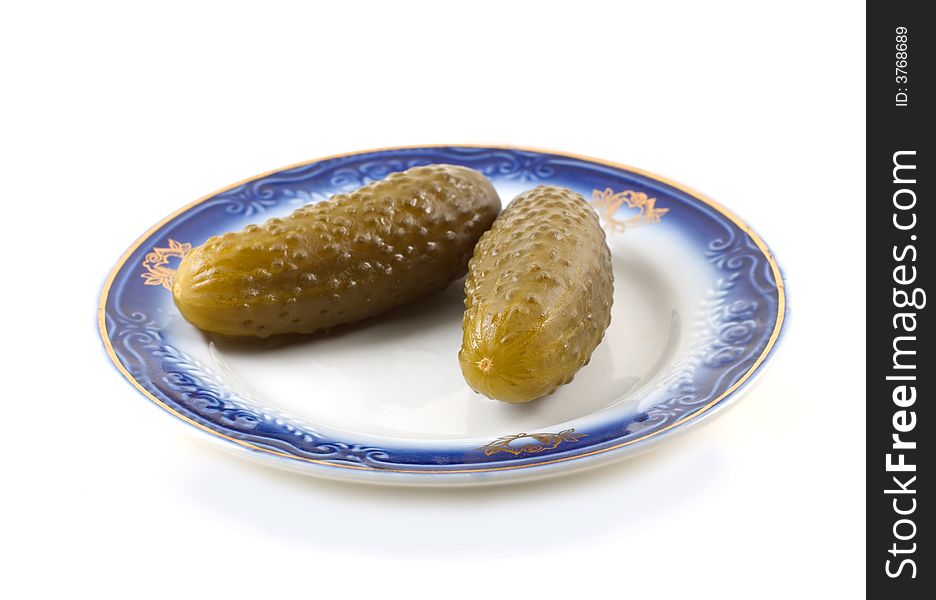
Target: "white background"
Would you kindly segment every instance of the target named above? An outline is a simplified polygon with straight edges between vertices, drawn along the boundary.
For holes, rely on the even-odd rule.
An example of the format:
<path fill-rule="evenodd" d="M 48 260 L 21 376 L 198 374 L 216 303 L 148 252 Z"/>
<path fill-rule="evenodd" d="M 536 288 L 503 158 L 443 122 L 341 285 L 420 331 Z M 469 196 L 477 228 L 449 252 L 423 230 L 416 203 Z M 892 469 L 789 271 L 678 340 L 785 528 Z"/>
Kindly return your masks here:
<path fill-rule="evenodd" d="M 777 8 L 746 2 L 588 2 L 287 3 L 26 3 L 0 8 L 0 156 L 2 167 L 3 332 L 2 535 L 5 597 L 322 597 L 573 598 L 603 590 L 611 597 L 853 598 L 863 590 L 864 485 L 864 7 L 857 2 L 789 2 Z M 785 270 L 792 295 L 791 327 L 773 366 L 747 398 L 711 424 L 640 458 L 584 474 L 520 486 L 466 490 L 384 489 L 328 482 L 277 472 L 217 452 L 137 394 L 110 365 L 95 330 L 98 293 L 111 266 L 140 233 L 180 205 L 245 176 L 317 156 L 380 146 L 443 142 L 521 144 L 590 155 L 650 169 L 700 190 L 741 214 L 773 246 Z"/>

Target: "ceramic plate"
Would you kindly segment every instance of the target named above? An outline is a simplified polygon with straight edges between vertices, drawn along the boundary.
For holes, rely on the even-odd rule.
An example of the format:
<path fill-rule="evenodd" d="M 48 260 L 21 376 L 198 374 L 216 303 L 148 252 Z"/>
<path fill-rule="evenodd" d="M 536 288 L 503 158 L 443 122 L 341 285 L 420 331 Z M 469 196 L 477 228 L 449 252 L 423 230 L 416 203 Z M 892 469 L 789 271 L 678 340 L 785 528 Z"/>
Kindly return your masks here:
<path fill-rule="evenodd" d="M 151 401 L 222 446 L 273 466 L 329 477 L 384 483 L 449 484 L 498 482 L 563 473 L 630 455 L 694 425 L 733 402 L 763 368 L 779 340 L 785 314 L 785 299 L 780 269 L 761 237 L 726 209 L 687 188 L 640 170 L 599 160 L 555 152 L 501 147 L 435 146 L 366 151 L 315 160 L 250 178 L 211 194 L 174 213 L 148 231 L 119 260 L 103 289 L 98 318 L 105 348 L 120 372 Z M 324 336 L 244 344 L 204 334 L 185 322 L 172 304 L 170 289 L 174 268 L 184 254 L 213 235 L 239 229 L 382 178 L 392 172 L 430 163 L 464 164 L 489 176 L 505 205 L 518 194 L 541 183 L 570 187 L 592 202 L 604 225 L 613 257 L 615 281 L 612 323 L 590 362 L 571 383 L 550 396 L 525 405 L 508 405 L 474 394 L 463 381 L 456 356 L 461 341 L 462 282 L 417 303 Z"/>

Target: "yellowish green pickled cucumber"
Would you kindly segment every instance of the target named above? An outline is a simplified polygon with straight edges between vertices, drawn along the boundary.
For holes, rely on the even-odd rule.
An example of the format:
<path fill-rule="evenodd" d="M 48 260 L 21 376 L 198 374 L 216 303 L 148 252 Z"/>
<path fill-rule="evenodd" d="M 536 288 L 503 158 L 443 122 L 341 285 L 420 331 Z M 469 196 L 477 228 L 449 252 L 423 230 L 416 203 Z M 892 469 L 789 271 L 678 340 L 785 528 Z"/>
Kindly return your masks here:
<path fill-rule="evenodd" d="M 210 239 L 184 257 L 174 278 L 173 299 L 186 320 L 204 330 L 231 336 L 265 336 L 288 333 L 309 333 L 370 317 L 443 288 L 463 275 L 475 244 L 493 222 L 500 209 L 500 199 L 490 182 L 480 173 L 462 166 L 428 165 L 399 172 L 347 194 L 338 194 L 329 200 L 301 207 L 289 216 Z"/>
<path fill-rule="evenodd" d="M 513 403 L 526 402 L 541 397 L 570 382 L 578 370 L 588 363 L 610 322 L 613 287 L 612 265 L 604 232 L 593 209 L 581 196 L 567 189 L 553 186 L 540 186 L 515 198 L 476 245 L 465 284 L 465 310 L 463 322 L 463 339 L 459 359 L 463 375 L 472 389 L 490 398 Z"/>

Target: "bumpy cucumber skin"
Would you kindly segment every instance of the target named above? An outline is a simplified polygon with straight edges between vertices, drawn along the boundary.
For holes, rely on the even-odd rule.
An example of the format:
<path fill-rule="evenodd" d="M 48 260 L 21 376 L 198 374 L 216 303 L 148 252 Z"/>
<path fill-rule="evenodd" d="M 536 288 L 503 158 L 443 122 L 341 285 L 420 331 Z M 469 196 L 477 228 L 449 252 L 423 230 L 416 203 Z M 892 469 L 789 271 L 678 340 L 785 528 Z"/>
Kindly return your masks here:
<path fill-rule="evenodd" d="M 610 323 L 613 297 L 613 277 L 611 259 L 604 232 L 593 209 L 580 195 L 562 187 L 540 186 L 515 198 L 476 245 L 465 284 L 465 310 L 463 322 L 463 341 L 458 357 L 464 377 L 472 389 L 490 398 L 512 403 L 528 402 L 552 392 L 560 386 L 569 383 L 580 368 L 587 364 Z"/>
<path fill-rule="evenodd" d="M 428 165 L 399 172 L 347 194 L 338 194 L 329 200 L 304 206 L 285 218 L 273 218 L 264 223 L 212 238 L 190 252 L 182 261 L 174 277 L 173 299 L 184 318 L 200 329 L 229 336 L 265 337 L 277 334 L 315 332 L 372 316 L 443 288 L 464 274 L 474 246 L 500 212 L 500 199 L 488 179 L 476 171 L 453 165 Z"/>

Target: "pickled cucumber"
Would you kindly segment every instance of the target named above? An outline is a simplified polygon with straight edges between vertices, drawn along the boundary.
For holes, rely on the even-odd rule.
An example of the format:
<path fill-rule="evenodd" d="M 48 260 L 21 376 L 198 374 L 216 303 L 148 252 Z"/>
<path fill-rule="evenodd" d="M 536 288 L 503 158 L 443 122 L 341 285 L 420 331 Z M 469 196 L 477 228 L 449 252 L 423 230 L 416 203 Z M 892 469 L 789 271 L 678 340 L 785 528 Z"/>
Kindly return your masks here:
<path fill-rule="evenodd" d="M 173 300 L 185 319 L 203 330 L 231 336 L 266 336 L 288 333 L 310 333 L 369 317 L 443 288 L 463 275 L 475 244 L 493 222 L 500 209 L 500 199 L 490 182 L 480 172 L 453 165 L 428 165 L 399 172 L 347 194 L 338 194 L 329 200 L 301 207 L 289 216 L 210 239 L 184 257 L 173 280 Z"/>
<path fill-rule="evenodd" d="M 568 189 L 551 186 L 540 186 L 515 198 L 476 246 L 465 284 L 465 311 L 463 321 L 463 341 L 458 357 L 464 377 L 473 390 L 491 398 L 512 403 L 526 402 L 553 392 L 557 387 L 569 383 L 580 368 L 587 364 L 610 322 L 613 287 L 611 259 L 603 230 L 594 211 L 582 197 Z"/>

